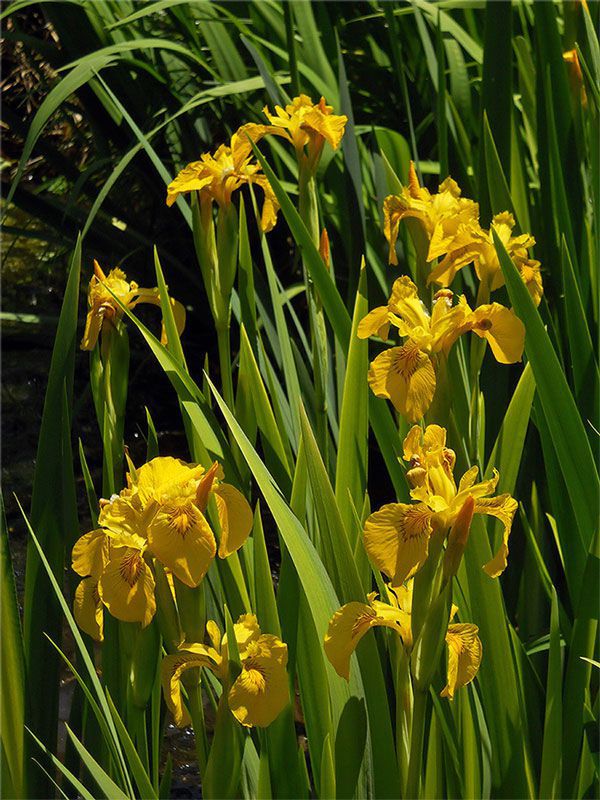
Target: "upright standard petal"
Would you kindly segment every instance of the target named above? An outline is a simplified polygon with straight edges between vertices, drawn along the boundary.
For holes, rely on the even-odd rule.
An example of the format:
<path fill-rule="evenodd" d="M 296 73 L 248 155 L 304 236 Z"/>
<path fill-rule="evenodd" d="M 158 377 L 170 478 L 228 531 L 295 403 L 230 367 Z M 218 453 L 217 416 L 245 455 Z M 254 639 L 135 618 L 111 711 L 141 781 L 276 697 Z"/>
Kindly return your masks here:
<path fill-rule="evenodd" d="M 452 700 L 456 691 L 469 683 L 475 678 L 481 662 L 482 654 L 482 645 L 478 635 L 478 626 L 468 623 L 449 625 L 446 637 L 448 652 L 447 683 L 440 695 L 448 698 Z"/>
<path fill-rule="evenodd" d="M 384 506 L 366 519 L 363 537 L 366 551 L 373 564 L 390 578 L 394 587 L 400 586 L 403 582 L 416 573 L 428 556 L 429 539 L 432 531 L 431 524 L 432 513 L 424 503 L 413 504 L 391 503 Z"/>
<path fill-rule="evenodd" d="M 430 358 L 409 340 L 403 347 L 394 347 L 384 351 L 374 359 L 370 366 L 368 377 L 369 385 L 376 396 L 390 399 L 397 410 L 410 422 L 415 422 L 423 417 L 431 404 L 435 392 L 436 382 L 435 372 Z"/>
<path fill-rule="evenodd" d="M 144 628 L 151 622 L 156 610 L 154 592 L 155 584 L 154 577 L 140 550 L 130 547 L 112 547 L 110 559 L 98 583 L 99 596 L 112 615 L 118 619 L 129 622 L 140 622 Z"/>
<path fill-rule="evenodd" d="M 242 493 L 230 484 L 220 482 L 213 490 L 216 501 L 221 531 L 221 536 L 218 553 L 220 558 L 225 558 L 238 550 L 247 540 L 253 525 L 253 515 L 251 507 Z"/>
<path fill-rule="evenodd" d="M 266 727 L 272 723 L 289 702 L 289 690 L 287 670 L 287 646 L 275 636 L 263 634 L 256 640 L 249 643 L 242 656 L 242 670 L 230 689 L 228 700 L 231 712 L 241 724 L 247 727 L 255 726 Z"/>
<path fill-rule="evenodd" d="M 216 542 L 210 526 L 202 513 L 191 500 L 180 498 L 160 505 L 148 528 L 148 546 L 153 555 L 160 560 L 162 564 L 170 569 L 177 578 L 190 587 L 196 587 L 205 575 L 216 553 Z"/>
<path fill-rule="evenodd" d="M 153 499 L 160 503 L 175 496 L 194 495 L 197 481 L 204 475 L 205 471 L 202 466 L 188 463 L 174 457 L 156 457 L 137 469 L 135 487 L 144 507 Z"/>

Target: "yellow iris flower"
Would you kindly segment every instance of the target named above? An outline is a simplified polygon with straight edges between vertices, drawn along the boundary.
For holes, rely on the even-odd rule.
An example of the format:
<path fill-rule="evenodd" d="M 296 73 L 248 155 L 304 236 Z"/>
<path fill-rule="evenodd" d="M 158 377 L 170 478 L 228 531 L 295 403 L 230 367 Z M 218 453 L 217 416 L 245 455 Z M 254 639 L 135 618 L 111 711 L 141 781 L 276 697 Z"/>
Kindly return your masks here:
<path fill-rule="evenodd" d="M 491 292 L 504 285 L 504 278 L 493 240 L 492 229 L 496 232 L 517 267 L 537 307 L 543 294 L 543 286 L 540 269 L 540 262 L 529 258 L 528 249 L 535 244 L 535 238 L 529 234 L 515 236 L 511 235 L 515 225 L 514 216 L 507 211 L 494 216 L 490 231 L 482 229 L 476 220 L 460 226 L 453 243 L 452 249 L 430 274 L 427 280 L 448 287 L 460 268 L 473 262 L 479 279 L 487 281 Z"/>
<path fill-rule="evenodd" d="M 459 228 L 466 223 L 478 220 L 479 208 L 477 203 L 469 199 L 461 197 L 461 190 L 452 178 L 446 178 L 439 186 L 437 193 L 430 193 L 428 189 L 420 186 L 413 161 L 409 168 L 409 179 L 408 186 L 403 188 L 400 195 L 390 195 L 384 199 L 384 233 L 389 245 L 389 263 L 394 265 L 398 263 L 395 248 L 398 236 L 400 222 L 404 219 L 413 219 L 419 222 L 429 242 L 428 252 L 426 258 L 427 262 L 449 253 Z"/>
<path fill-rule="evenodd" d="M 252 124 L 241 127 L 233 136 L 230 145 L 221 145 L 214 154 L 206 153 L 202 155 L 200 160 L 187 165 L 167 187 L 167 206 L 173 205 L 180 194 L 192 191 L 199 191 L 201 203 L 211 205 L 213 201 L 223 208 L 231 204 L 233 192 L 246 184 L 258 185 L 264 191 L 264 201 L 261 219 L 261 228 L 266 232 L 270 231 L 276 223 L 279 206 L 274 193 L 265 175 L 260 172 L 260 167 L 250 155 L 251 147 L 247 137 L 255 140 L 260 137 L 260 132 Z"/>
<path fill-rule="evenodd" d="M 389 627 L 398 633 L 407 652 L 411 651 L 413 642 L 411 627 L 412 594 L 413 582 L 409 581 L 395 588 L 387 585 L 388 603 L 377 600 L 377 592 L 368 594 L 367 603 L 351 602 L 344 605 L 331 618 L 324 640 L 325 653 L 338 675 L 348 681 L 350 673 L 350 659 L 361 639 L 371 628 L 379 626 Z M 447 683 L 440 695 L 452 699 L 456 691 L 473 680 L 480 666 L 482 655 L 482 647 L 477 626 L 468 623 L 458 624 L 449 624 L 446 636 L 448 651 Z M 453 607 L 451 617 L 457 608 Z"/>
<path fill-rule="evenodd" d="M 98 521 L 99 528 L 84 535 L 74 544 L 71 567 L 84 579 L 75 597 L 75 616 L 81 628 L 99 640 L 102 634 L 100 620 L 102 604 L 118 619 L 149 624 L 156 610 L 154 577 L 148 559 L 155 557 L 182 582 L 191 587 L 197 586 L 205 575 L 217 552 L 216 539 L 205 516 L 210 497 L 215 499 L 221 533 L 218 551 L 219 558 L 225 558 L 240 548 L 247 539 L 253 524 L 252 510 L 239 490 L 222 481 L 222 470 L 216 461 L 209 470 L 169 457 L 157 457 L 139 468 L 134 476 L 128 475 L 128 487 L 109 501 L 103 502 Z"/>
<path fill-rule="evenodd" d="M 161 667 L 161 677 L 164 697 L 177 725 L 181 727 L 190 724 L 190 717 L 183 703 L 181 691 L 181 677 L 186 670 L 203 667 L 209 669 L 218 677 L 227 692 L 229 708 L 238 721 L 246 727 L 268 727 L 289 702 L 289 694 L 287 670 L 287 645 L 274 635 L 262 634 L 255 615 L 245 614 L 233 625 L 241 664 L 241 672 L 229 688 L 227 636 L 222 636 L 217 624 L 211 620 L 207 623 L 207 631 L 211 644 L 193 643 L 183 643 L 178 652 L 164 657 Z"/>
<path fill-rule="evenodd" d="M 121 269 L 112 269 L 106 276 L 97 261 L 94 261 L 94 273 L 90 281 L 88 291 L 88 311 L 84 334 L 80 345 L 81 349 L 89 351 L 94 349 L 101 331 L 116 323 L 122 316 L 122 310 L 116 301 L 114 295 L 127 309 L 132 309 L 141 302 L 160 306 L 160 296 L 158 288 L 140 288 L 137 283 L 127 280 L 126 274 Z M 185 325 L 185 309 L 182 304 L 170 298 L 178 333 L 182 332 Z M 162 343 L 166 344 L 166 335 L 163 323 L 161 338 Z"/>
<path fill-rule="evenodd" d="M 429 425 L 423 434 L 420 426 L 414 426 L 404 440 L 404 459 L 411 463 L 407 477 L 412 487 L 411 496 L 415 503 L 389 503 L 370 515 L 366 521 L 363 536 L 366 551 L 373 564 L 390 578 L 393 586 L 398 586 L 418 571 L 428 557 L 429 541 L 434 529 L 447 532 L 457 519 L 467 499 L 471 497 L 474 502 L 472 513 L 494 516 L 503 523 L 503 538 L 497 553 L 483 568 L 490 577 L 500 576 L 507 564 L 509 535 L 518 503 L 507 493 L 492 497 L 500 476 L 495 469 L 492 478 L 476 483 L 479 468 L 473 467 L 464 474 L 457 488 L 453 474 L 455 455 L 446 445 L 446 430 L 436 425 Z"/>
<path fill-rule="evenodd" d="M 327 105 L 323 96 L 316 105 L 307 95 L 301 94 L 293 99 L 285 108 L 277 105 L 273 114 L 266 105 L 262 111 L 270 122 L 270 126 L 257 126 L 264 129 L 262 135 L 273 134 L 281 136 L 292 143 L 300 160 L 305 148 L 307 157 L 311 165 L 316 165 L 326 141 L 335 150 L 339 145 L 343 136 L 348 118 L 344 115 L 334 115 L 332 106 Z"/>
<path fill-rule="evenodd" d="M 376 396 L 391 400 L 397 410 L 410 422 L 415 422 L 425 414 L 432 402 L 436 386 L 436 375 L 433 357 L 440 352 L 446 354 L 459 336 L 470 331 L 487 340 L 496 359 L 501 363 L 513 363 L 521 359 L 524 345 L 525 328 L 512 311 L 497 303 L 485 304 L 472 310 L 462 295 L 456 305 L 452 305 L 453 294 L 447 289 L 437 292 L 431 316 L 419 298 L 416 287 L 407 276 L 395 280 L 388 304 L 374 309 L 360 322 L 357 333 L 360 338 L 366 338 L 375 334 L 387 339 L 390 324 L 394 325 L 405 340 L 403 345 L 385 350 L 371 362 L 368 378 L 369 385 Z"/>

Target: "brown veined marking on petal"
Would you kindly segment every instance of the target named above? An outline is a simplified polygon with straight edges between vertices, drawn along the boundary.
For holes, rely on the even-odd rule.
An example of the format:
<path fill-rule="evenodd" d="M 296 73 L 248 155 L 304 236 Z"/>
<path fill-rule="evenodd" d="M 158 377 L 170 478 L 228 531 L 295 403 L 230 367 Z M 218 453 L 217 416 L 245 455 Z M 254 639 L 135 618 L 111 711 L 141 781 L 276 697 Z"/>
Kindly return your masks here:
<path fill-rule="evenodd" d="M 169 525 L 183 540 L 193 522 L 194 516 L 194 510 L 191 503 L 187 503 L 182 505 L 177 505 L 167 510 L 167 514 Z"/>
<path fill-rule="evenodd" d="M 368 609 L 359 615 L 353 625 L 351 633 L 353 638 L 359 635 L 364 627 L 369 627 L 372 621 L 376 616 L 376 612 L 372 609 Z"/>
<path fill-rule="evenodd" d="M 407 382 L 416 371 L 419 366 L 421 349 L 415 344 L 411 342 L 408 342 L 400 348 L 396 358 L 396 362 L 394 366 L 397 373 L 402 376 Z"/>
<path fill-rule="evenodd" d="M 403 542 L 407 542 L 412 539 L 419 538 L 425 534 L 429 526 L 431 515 L 430 510 L 425 506 L 415 506 L 408 509 L 399 522 L 398 530 Z"/>
<path fill-rule="evenodd" d="M 475 323 L 474 327 L 480 330 L 487 331 L 492 328 L 492 321 L 488 318 L 483 318 L 476 323 Z"/>
<path fill-rule="evenodd" d="M 137 551 L 133 551 L 122 558 L 120 566 L 120 573 L 122 578 L 132 587 L 137 583 L 143 567 L 141 554 Z"/>
<path fill-rule="evenodd" d="M 244 683 L 247 689 L 256 693 L 263 693 L 266 689 L 266 671 L 254 658 L 249 658 L 244 661 L 243 667 Z"/>

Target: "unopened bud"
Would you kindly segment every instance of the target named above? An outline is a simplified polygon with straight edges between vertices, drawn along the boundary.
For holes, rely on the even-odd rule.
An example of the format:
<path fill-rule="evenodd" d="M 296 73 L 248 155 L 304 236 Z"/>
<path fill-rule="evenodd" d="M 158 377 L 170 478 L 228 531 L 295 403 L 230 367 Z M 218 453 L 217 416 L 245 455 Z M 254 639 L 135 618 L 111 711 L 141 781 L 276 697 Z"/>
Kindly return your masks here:
<path fill-rule="evenodd" d="M 330 269 L 330 247 L 329 240 L 327 232 L 325 228 L 323 228 L 320 239 L 319 248 L 319 252 L 323 261 L 325 265 L 328 270 Z"/>
<path fill-rule="evenodd" d="M 468 540 L 474 509 L 475 500 L 469 495 L 466 499 L 455 520 L 448 537 L 448 541 L 445 553 L 443 567 L 443 573 L 444 581 L 448 580 L 457 573 Z"/>
<path fill-rule="evenodd" d="M 208 500 L 219 466 L 218 462 L 214 462 L 210 469 L 203 475 L 198 485 L 196 493 L 196 506 L 203 512 L 205 511 L 208 505 Z"/>

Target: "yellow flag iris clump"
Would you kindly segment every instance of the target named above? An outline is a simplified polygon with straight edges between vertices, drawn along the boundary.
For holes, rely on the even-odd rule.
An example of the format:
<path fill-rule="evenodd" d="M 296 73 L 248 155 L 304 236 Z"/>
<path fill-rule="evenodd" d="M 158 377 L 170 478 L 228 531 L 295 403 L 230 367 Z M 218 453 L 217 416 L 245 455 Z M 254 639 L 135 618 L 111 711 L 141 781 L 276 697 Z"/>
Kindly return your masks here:
<path fill-rule="evenodd" d="M 132 309 L 142 302 L 160 306 L 160 296 L 158 288 L 142 288 L 132 281 L 128 281 L 125 273 L 120 269 L 113 269 L 106 275 L 98 262 L 94 260 L 94 273 L 90 281 L 88 292 L 88 311 L 84 334 L 80 346 L 82 350 L 93 350 L 102 331 L 114 326 L 122 316 L 122 310 L 115 297 L 128 309 Z M 179 334 L 183 331 L 185 324 L 185 308 L 177 300 L 169 299 Z M 161 342 L 166 344 L 166 335 L 163 323 Z"/>
<path fill-rule="evenodd" d="M 227 635 L 222 636 L 217 624 L 210 619 L 205 627 L 211 644 L 195 643 L 183 643 L 177 653 L 164 657 L 161 667 L 161 679 L 165 700 L 177 726 L 184 726 L 190 723 L 190 717 L 183 703 L 181 692 L 181 678 L 185 671 L 196 668 L 205 668 L 211 670 L 221 682 L 232 714 L 245 727 L 266 727 L 271 724 L 289 702 L 288 676 L 286 668 L 288 655 L 287 645 L 274 635 L 261 633 L 257 619 L 252 613 L 241 616 L 233 626 L 242 671 L 230 685 Z"/>
<path fill-rule="evenodd" d="M 370 515 L 366 521 L 364 529 L 364 544 L 370 559 L 391 581 L 393 586 L 398 586 L 418 572 L 428 557 L 430 539 L 436 532 L 445 536 L 457 519 L 466 501 L 470 498 L 474 501 L 473 513 L 493 516 L 500 520 L 504 526 L 501 546 L 491 561 L 483 566 L 489 577 L 498 577 L 506 567 L 508 554 L 508 540 L 517 503 L 509 494 L 492 497 L 500 476 L 495 470 L 492 478 L 477 483 L 478 467 L 472 467 L 462 477 L 457 488 L 453 473 L 456 457 L 454 452 L 446 446 L 446 430 L 436 425 L 429 425 L 423 433 L 419 426 L 414 426 L 404 441 L 404 458 L 411 465 L 407 475 L 414 503 L 389 503 Z"/>
<path fill-rule="evenodd" d="M 249 535 L 253 520 L 251 508 L 241 493 L 232 485 L 222 482 L 223 472 L 216 462 L 209 470 L 169 457 L 157 457 L 128 475 L 128 487 L 102 504 L 97 528 L 81 537 L 72 550 L 72 567 L 83 579 L 76 593 L 74 610 L 76 619 L 81 628 L 100 641 L 103 635 L 102 614 L 103 605 L 116 619 L 148 625 L 156 612 L 155 583 L 151 560 L 155 558 L 186 586 L 195 587 L 201 582 L 218 550 L 215 535 L 205 515 L 210 498 L 214 498 L 220 527 L 219 558 L 225 558 L 240 548 Z"/>
<path fill-rule="evenodd" d="M 426 282 L 448 287 L 460 269 L 473 262 L 479 281 L 485 281 L 489 291 L 494 291 L 505 284 L 494 245 L 491 229 L 495 230 L 518 269 L 536 305 L 540 302 L 543 292 L 539 261 L 529 258 L 528 249 L 535 245 L 535 238 L 528 233 L 513 237 L 515 222 L 512 214 L 505 212 L 495 215 L 490 230 L 483 229 L 479 223 L 479 208 L 477 203 L 461 196 L 461 191 L 455 181 L 448 178 L 440 184 L 438 192 L 433 194 L 420 185 L 414 165 L 411 161 L 408 184 L 399 196 L 391 195 L 384 200 L 384 233 L 389 245 L 389 263 L 398 264 L 395 250 L 401 220 L 417 220 L 427 241 L 426 263 L 432 265 Z"/>

